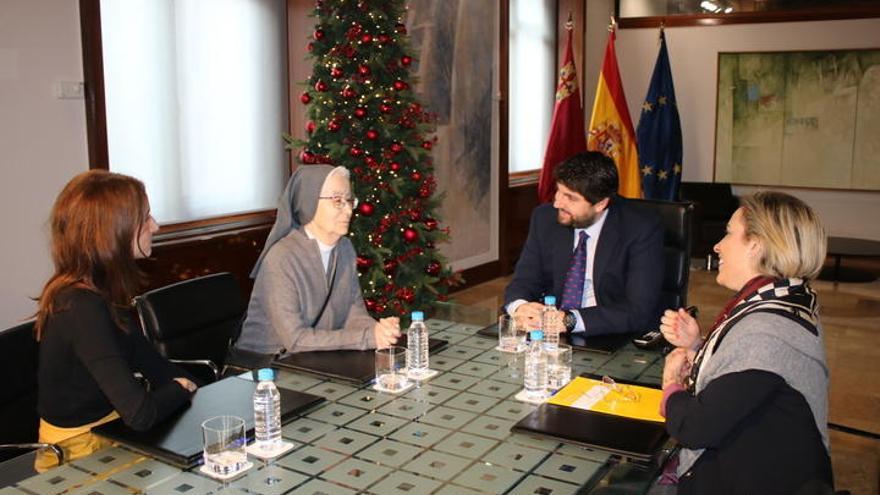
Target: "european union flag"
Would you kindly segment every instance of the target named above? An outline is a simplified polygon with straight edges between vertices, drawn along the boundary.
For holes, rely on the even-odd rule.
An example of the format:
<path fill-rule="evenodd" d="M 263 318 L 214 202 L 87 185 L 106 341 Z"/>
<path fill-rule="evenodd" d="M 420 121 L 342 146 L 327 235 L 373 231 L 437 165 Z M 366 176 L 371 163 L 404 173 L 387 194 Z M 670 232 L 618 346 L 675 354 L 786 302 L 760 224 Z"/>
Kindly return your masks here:
<path fill-rule="evenodd" d="M 637 141 L 640 171 L 642 175 L 643 194 L 645 198 L 673 201 L 677 199 L 682 170 L 682 139 L 679 115 L 677 107 L 671 70 L 666 46 L 665 35 L 661 28 L 660 39 L 660 49 L 648 91 L 643 105 L 637 132 Z"/>

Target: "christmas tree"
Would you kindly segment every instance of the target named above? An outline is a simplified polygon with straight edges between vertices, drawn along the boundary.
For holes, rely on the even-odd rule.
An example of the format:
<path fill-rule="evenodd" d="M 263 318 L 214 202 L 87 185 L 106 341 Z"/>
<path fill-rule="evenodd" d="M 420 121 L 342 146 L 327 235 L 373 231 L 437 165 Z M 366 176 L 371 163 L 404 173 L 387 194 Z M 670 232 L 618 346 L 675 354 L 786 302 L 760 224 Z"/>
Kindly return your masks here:
<path fill-rule="evenodd" d="M 307 46 L 315 65 L 299 101 L 308 106 L 307 141 L 290 141 L 290 147 L 300 150 L 299 159 L 303 164 L 324 163 L 344 166 L 350 170 L 354 195 L 360 199 L 352 220 L 350 237 L 358 254 L 357 264 L 366 307 L 375 317 L 405 315 L 414 310 L 430 310 L 437 300 L 445 300 L 449 287 L 459 281 L 437 249 L 437 244 L 448 239 L 449 228 L 442 228 L 436 213 L 440 200 L 430 154 L 434 141 L 434 119 L 422 106 L 412 88 L 414 81 L 409 69 L 416 63 L 409 49 L 404 16 L 406 6 L 404 0 L 318 0 L 313 13 L 318 22 Z"/>

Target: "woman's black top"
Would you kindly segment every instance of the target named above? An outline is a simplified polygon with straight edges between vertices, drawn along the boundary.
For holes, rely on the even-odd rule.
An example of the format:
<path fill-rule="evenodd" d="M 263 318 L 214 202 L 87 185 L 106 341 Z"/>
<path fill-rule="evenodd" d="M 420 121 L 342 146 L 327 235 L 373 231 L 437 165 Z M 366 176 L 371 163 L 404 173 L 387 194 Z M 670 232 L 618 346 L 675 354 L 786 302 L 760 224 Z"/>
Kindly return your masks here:
<path fill-rule="evenodd" d="M 41 333 L 38 376 L 38 412 L 44 420 L 57 427 L 76 427 L 96 421 L 116 410 L 127 425 L 138 431 L 148 430 L 190 400 L 191 394 L 172 378 L 188 376 L 158 354 L 133 324 L 123 331 L 113 322 L 107 303 L 100 295 L 83 288 L 70 288 L 60 291 L 55 301 L 56 312 L 49 317 Z M 134 376 L 139 371 L 150 384 L 150 390 Z"/>
<path fill-rule="evenodd" d="M 762 494 L 825 493 L 809 491 L 810 487 L 823 487 L 830 493 L 833 482 L 830 459 L 809 406 L 801 393 L 789 386 L 779 375 L 762 370 L 750 370 L 725 375 L 715 379 L 697 396 L 684 393 L 671 394 L 666 405 L 667 431 L 683 445 L 706 449 L 693 467 L 680 478 L 677 494 Z"/>

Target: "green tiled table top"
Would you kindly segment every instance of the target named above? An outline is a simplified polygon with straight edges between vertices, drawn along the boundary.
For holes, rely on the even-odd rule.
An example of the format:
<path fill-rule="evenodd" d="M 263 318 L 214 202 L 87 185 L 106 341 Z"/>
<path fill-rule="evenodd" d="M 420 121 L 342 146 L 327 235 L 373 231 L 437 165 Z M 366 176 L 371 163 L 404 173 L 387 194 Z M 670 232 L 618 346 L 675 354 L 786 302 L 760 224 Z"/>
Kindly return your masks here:
<path fill-rule="evenodd" d="M 358 387 L 282 370 L 276 379 L 279 386 L 315 394 L 328 399 L 324 404 L 302 414 L 283 427 L 282 435 L 295 444 L 294 450 L 267 464 L 254 458 L 254 469 L 224 484 L 205 477 L 196 468 L 185 472 L 117 446 L 108 448 L 64 466 L 0 489 L 0 494 L 37 493 L 91 494 L 142 493 L 319 494 L 458 494 L 480 493 L 531 494 L 573 494 L 582 486 L 608 485 L 611 472 L 625 472 L 626 462 L 610 454 L 534 436 L 510 433 L 511 426 L 536 408 L 512 398 L 522 387 L 522 356 L 495 352 L 496 341 L 473 335 L 481 326 L 442 320 L 427 321 L 431 337 L 447 338 L 451 345 L 431 358 L 431 367 L 441 374 L 399 396 L 376 392 L 368 385 Z M 575 351 L 573 358 L 574 373 L 591 372 L 655 384 L 659 382 L 663 362 L 659 354 L 646 353 L 629 346 L 612 355 Z"/>

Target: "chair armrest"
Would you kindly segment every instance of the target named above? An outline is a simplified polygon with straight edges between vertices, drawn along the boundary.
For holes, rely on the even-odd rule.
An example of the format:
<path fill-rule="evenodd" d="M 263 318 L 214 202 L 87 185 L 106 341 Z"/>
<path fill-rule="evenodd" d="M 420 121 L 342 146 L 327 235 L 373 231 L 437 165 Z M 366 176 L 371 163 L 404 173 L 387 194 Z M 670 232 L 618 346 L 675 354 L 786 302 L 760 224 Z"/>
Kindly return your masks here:
<path fill-rule="evenodd" d="M 239 374 L 247 372 L 252 372 L 253 370 L 248 368 L 236 365 L 230 364 L 225 364 L 222 371 L 222 376 L 227 376 L 231 373 Z"/>
<path fill-rule="evenodd" d="M 63 450 L 55 444 L 43 443 L 20 443 L 18 444 L 0 444 L 0 450 L 24 450 L 47 449 L 51 450 L 56 457 L 59 465 L 63 464 L 64 458 Z"/>
<path fill-rule="evenodd" d="M 214 381 L 218 380 L 220 376 L 220 370 L 217 365 L 213 362 L 209 360 L 201 360 L 197 359 L 193 360 L 179 359 L 169 359 L 170 362 L 177 364 L 182 364 L 202 366 L 209 368 L 214 377 Z"/>

